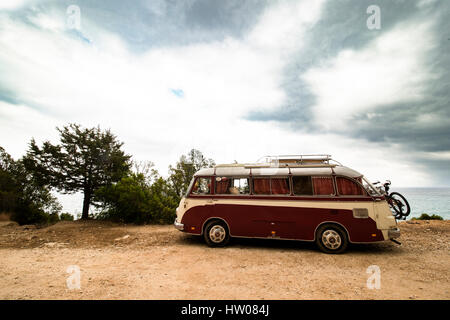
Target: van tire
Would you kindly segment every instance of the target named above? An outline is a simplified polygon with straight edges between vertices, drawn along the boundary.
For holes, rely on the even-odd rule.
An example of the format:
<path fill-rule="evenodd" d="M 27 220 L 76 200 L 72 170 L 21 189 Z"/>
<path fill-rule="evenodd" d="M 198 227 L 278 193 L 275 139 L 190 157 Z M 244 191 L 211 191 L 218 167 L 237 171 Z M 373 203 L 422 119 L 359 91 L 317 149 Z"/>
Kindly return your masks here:
<path fill-rule="evenodd" d="M 316 233 L 316 244 L 321 251 L 325 253 L 332 254 L 338 254 L 342 253 L 347 249 L 348 243 L 348 239 L 347 234 L 343 228 L 335 224 L 324 224 L 319 227 Z"/>
<path fill-rule="evenodd" d="M 229 231 L 226 223 L 220 220 L 215 220 L 208 222 L 204 230 L 204 234 L 203 235 L 206 242 L 208 246 L 213 247 L 222 247 L 229 243 L 230 237 Z"/>

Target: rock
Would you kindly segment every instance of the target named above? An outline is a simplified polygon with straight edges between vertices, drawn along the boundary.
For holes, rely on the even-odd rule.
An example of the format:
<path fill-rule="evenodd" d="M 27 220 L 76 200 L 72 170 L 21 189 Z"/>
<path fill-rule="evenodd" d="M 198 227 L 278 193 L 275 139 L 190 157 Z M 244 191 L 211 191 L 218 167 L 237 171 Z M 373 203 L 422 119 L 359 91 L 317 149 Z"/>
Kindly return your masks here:
<path fill-rule="evenodd" d="M 69 244 L 67 243 L 63 243 L 51 242 L 47 242 L 42 245 L 43 247 L 52 248 L 59 248 L 64 247 Z"/>
<path fill-rule="evenodd" d="M 130 235 L 126 235 L 122 237 L 120 237 L 115 239 L 114 241 L 119 241 L 124 240 L 130 237 Z"/>
<path fill-rule="evenodd" d="M 57 246 L 57 243 L 55 242 L 47 242 L 49 243 L 44 243 L 43 246 L 46 247 L 52 248 Z"/>

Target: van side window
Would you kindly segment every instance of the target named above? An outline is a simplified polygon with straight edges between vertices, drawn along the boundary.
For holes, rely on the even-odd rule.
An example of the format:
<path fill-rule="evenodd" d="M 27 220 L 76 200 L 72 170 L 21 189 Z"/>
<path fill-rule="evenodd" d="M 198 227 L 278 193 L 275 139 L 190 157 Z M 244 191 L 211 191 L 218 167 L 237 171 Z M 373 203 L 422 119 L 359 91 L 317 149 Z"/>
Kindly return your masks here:
<path fill-rule="evenodd" d="M 336 182 L 338 190 L 339 195 L 348 195 L 363 196 L 368 194 L 362 189 L 362 187 L 353 181 L 347 178 L 343 177 L 336 177 Z"/>
<path fill-rule="evenodd" d="M 201 195 L 210 194 L 211 192 L 211 178 L 207 178 L 199 177 L 201 178 L 197 178 L 192 188 L 192 194 Z"/>
<path fill-rule="evenodd" d="M 313 195 L 312 180 L 311 176 L 294 176 L 292 177 L 293 187 L 293 191 L 294 195 Z"/>
<path fill-rule="evenodd" d="M 270 195 L 268 194 L 277 195 L 286 195 L 290 194 L 289 182 L 289 178 L 253 178 L 253 194 L 263 194 Z"/>
<path fill-rule="evenodd" d="M 218 194 L 249 194 L 249 179 L 247 178 L 240 178 L 220 177 L 216 177 L 216 186 L 215 193 Z"/>
<path fill-rule="evenodd" d="M 253 193 L 256 194 L 264 194 L 269 195 L 270 193 L 270 178 L 253 178 Z"/>
<path fill-rule="evenodd" d="M 289 182 L 289 178 L 271 178 L 271 194 L 278 195 L 286 195 L 290 194 Z"/>
<path fill-rule="evenodd" d="M 312 177 L 314 195 L 326 195 L 330 196 L 335 194 L 333 184 L 332 178 L 330 177 Z"/>

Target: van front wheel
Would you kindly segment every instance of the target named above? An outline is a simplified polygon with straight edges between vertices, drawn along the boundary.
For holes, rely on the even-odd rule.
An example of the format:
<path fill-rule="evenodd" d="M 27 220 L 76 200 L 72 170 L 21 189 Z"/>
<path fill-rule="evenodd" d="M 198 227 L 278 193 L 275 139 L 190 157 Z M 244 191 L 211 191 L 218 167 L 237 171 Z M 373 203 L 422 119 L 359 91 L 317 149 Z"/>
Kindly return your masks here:
<path fill-rule="evenodd" d="M 348 241 L 347 237 L 346 232 L 339 227 L 335 225 L 331 225 L 327 224 L 329 225 L 324 225 L 320 227 L 317 231 L 316 238 L 316 243 L 320 250 L 326 253 L 336 254 L 341 253 L 345 251 L 348 245 Z"/>
<path fill-rule="evenodd" d="M 225 223 L 219 220 L 215 220 L 208 223 L 205 228 L 204 233 L 204 238 L 209 247 L 216 247 L 225 246 L 229 242 L 230 238 L 229 231 Z"/>

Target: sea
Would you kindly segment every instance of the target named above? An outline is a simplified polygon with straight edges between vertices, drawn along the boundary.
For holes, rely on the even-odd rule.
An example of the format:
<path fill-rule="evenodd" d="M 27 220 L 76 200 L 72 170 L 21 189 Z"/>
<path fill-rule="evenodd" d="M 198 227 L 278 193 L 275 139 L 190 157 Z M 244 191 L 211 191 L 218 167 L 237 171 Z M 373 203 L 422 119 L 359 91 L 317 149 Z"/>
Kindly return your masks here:
<path fill-rule="evenodd" d="M 398 192 L 405 196 L 411 207 L 411 212 L 407 219 L 411 219 L 413 217 L 419 217 L 422 213 L 426 213 L 430 215 L 436 214 L 447 220 L 450 219 L 450 188 L 392 188 L 390 192 Z"/>

